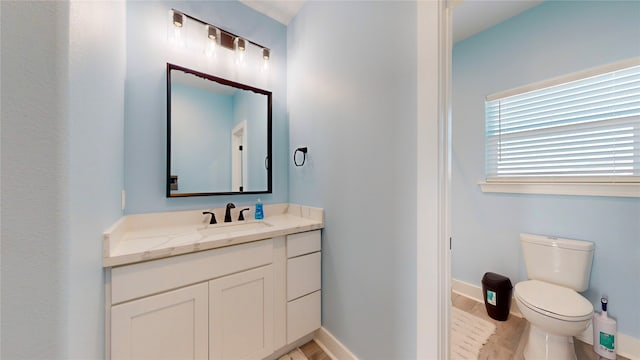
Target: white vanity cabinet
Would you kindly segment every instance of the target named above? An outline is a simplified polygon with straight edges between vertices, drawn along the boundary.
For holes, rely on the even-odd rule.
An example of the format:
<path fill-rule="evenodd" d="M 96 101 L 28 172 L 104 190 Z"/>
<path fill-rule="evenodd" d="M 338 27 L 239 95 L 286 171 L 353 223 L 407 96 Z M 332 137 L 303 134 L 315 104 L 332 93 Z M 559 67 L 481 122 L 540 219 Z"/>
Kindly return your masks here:
<path fill-rule="evenodd" d="M 320 230 L 315 230 L 180 255 L 106 268 L 106 325 L 107 359 L 184 359 L 247 360 L 272 358 L 303 341 L 321 325 L 320 313 L 321 271 Z"/>
<path fill-rule="evenodd" d="M 115 359 L 260 359 L 274 352 L 273 337 L 274 300 L 273 285 L 273 238 L 229 247 L 112 268 L 108 284 L 107 299 L 111 304 L 107 311 L 110 322 L 110 358 Z"/>

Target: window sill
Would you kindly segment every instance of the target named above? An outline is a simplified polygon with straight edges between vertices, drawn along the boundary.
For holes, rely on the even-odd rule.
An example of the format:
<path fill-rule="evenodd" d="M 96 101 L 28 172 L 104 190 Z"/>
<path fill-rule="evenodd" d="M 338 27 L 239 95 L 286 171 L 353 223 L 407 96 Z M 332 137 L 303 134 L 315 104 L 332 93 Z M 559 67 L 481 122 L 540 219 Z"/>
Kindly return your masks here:
<path fill-rule="evenodd" d="M 542 183 L 538 182 L 534 183 L 518 182 L 479 182 L 482 192 L 489 193 L 508 193 L 531 194 L 566 195 L 593 196 L 622 197 L 640 197 L 640 183 Z"/>

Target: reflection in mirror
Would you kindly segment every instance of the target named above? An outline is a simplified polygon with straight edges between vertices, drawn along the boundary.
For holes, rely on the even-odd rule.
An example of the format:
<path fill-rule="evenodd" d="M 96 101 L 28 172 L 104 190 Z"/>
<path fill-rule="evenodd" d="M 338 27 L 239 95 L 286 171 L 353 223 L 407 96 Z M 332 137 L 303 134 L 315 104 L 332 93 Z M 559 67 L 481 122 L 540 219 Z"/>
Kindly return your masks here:
<path fill-rule="evenodd" d="M 167 65 L 167 197 L 252 193 L 270 193 L 272 188 L 271 157 L 271 92 L 259 89 L 195 71 L 171 64 Z"/>

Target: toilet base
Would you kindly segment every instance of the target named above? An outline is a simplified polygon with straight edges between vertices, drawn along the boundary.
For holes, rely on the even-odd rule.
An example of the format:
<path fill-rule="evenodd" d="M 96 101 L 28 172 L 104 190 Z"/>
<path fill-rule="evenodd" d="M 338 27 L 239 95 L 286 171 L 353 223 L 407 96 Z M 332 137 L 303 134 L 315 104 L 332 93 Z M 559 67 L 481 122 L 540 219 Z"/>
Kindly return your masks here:
<path fill-rule="evenodd" d="M 531 324 L 530 324 L 528 336 L 523 355 L 526 360 L 577 360 L 576 356 L 573 337 L 553 334 L 547 332 Z"/>

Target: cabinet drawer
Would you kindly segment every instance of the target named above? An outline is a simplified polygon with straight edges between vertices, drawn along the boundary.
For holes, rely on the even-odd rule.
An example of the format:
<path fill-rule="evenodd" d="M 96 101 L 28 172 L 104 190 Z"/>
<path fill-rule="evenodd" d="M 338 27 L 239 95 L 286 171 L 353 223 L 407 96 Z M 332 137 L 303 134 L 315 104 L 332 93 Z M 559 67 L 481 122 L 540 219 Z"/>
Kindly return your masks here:
<path fill-rule="evenodd" d="M 273 241 L 271 239 L 221 248 L 147 262 L 113 268 L 111 272 L 111 303 L 115 304 L 137 298 L 220 277 L 229 274 L 269 264 L 273 262 Z"/>
<path fill-rule="evenodd" d="M 298 257 L 287 260 L 287 302 L 297 298 L 315 291 L 321 288 L 321 252 L 316 252 L 314 253 Z"/>
<path fill-rule="evenodd" d="M 289 344 L 321 327 L 321 291 L 317 291 L 310 294 L 290 302 L 287 305 L 287 343 Z"/>
<path fill-rule="evenodd" d="M 289 258 L 314 252 L 321 250 L 321 233 L 319 229 L 315 231 L 305 232 L 304 233 L 294 234 L 287 236 L 287 257 Z"/>

